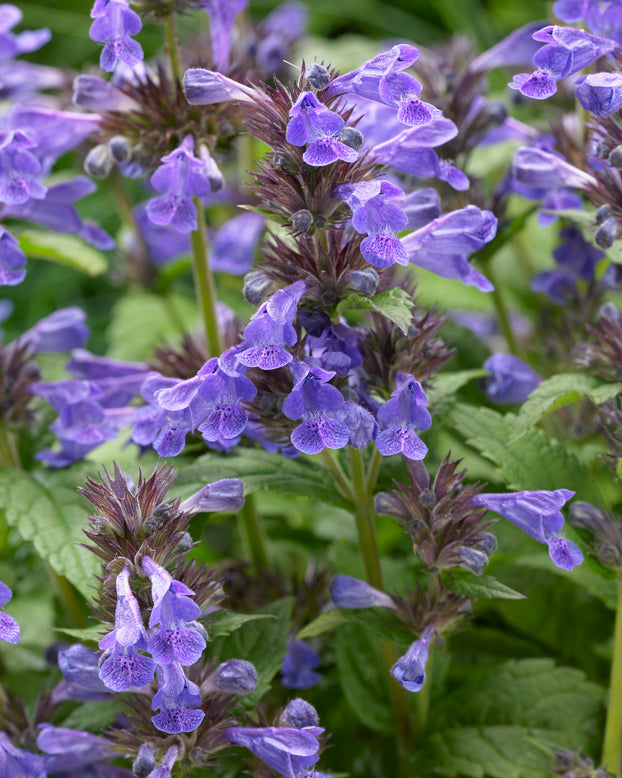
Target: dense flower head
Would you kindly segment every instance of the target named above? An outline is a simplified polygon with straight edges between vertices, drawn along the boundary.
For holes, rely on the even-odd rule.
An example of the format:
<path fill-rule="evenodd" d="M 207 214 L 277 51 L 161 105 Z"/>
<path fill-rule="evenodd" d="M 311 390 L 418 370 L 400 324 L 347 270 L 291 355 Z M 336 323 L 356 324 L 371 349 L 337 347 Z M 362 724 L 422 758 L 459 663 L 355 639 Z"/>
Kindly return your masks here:
<path fill-rule="evenodd" d="M 500 514 L 536 540 L 547 545 L 549 549 L 549 554 L 555 566 L 569 570 L 583 561 L 583 555 L 575 543 L 562 537 L 559 533 L 565 523 L 560 509 L 576 493 L 566 489 L 558 489 L 552 492 L 546 491 L 526 491 L 507 494 L 478 494 L 472 498 L 471 505 L 483 507 Z"/>

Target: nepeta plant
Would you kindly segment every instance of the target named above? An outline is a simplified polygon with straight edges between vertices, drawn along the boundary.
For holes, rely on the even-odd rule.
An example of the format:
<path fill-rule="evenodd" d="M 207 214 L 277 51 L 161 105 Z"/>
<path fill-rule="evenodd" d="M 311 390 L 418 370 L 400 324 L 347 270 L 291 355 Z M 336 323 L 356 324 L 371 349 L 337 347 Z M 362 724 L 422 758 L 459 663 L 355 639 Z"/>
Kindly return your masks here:
<path fill-rule="evenodd" d="M 0 282 L 13 297 L 0 302 L 5 335 L 0 350 L 0 778 L 180 778 L 184 776 L 327 778 L 334 775 L 591 776 L 622 775 L 622 524 L 620 520 L 622 327 L 617 249 L 622 226 L 622 75 L 619 71 L 622 9 L 618 1 L 554 3 L 561 25 L 528 23 L 482 53 L 463 37 L 430 48 L 394 40 L 345 67 L 297 51 L 311 7 L 287 1 L 257 22 L 247 0 L 96 0 L 88 33 L 101 68 L 72 74 L 19 59 L 47 43 L 48 30 L 14 32 L 22 13 L 11 5 L 0 7 L 0 218 Z M 83 288 L 86 312 L 77 306 L 78 273 L 104 274 L 107 250 L 114 265 L 107 279 Z M 74 203 L 98 190 L 94 212 L 114 238 Z M 496 69 L 511 77 L 510 91 L 498 91 Z M 155 53 L 143 33 L 151 27 L 162 43 Z"/>

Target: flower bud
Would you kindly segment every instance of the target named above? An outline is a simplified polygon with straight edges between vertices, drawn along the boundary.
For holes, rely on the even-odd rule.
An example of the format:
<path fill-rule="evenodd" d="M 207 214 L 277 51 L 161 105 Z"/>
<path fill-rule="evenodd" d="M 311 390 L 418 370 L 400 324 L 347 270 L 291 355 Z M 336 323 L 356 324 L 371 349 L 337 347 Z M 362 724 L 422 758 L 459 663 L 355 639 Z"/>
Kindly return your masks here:
<path fill-rule="evenodd" d="M 296 698 L 288 703 L 281 716 L 281 721 L 287 726 L 297 729 L 302 729 L 306 727 L 314 727 L 319 725 L 319 717 L 315 708 L 310 704 L 301 698 Z"/>
<path fill-rule="evenodd" d="M 360 608 L 377 607 L 394 608 L 394 602 L 390 596 L 378 590 L 364 581 L 345 575 L 337 575 L 333 581 L 330 588 L 333 601 L 338 608 Z"/>
<path fill-rule="evenodd" d="M 364 136 L 362 132 L 356 128 L 352 127 L 344 127 L 338 135 L 338 140 L 345 145 L 355 150 L 359 150 L 364 142 Z"/>
<path fill-rule="evenodd" d="M 607 323 L 619 324 L 622 317 L 621 312 L 613 302 L 605 302 L 600 308 L 597 315 L 599 323 L 603 325 Z"/>
<path fill-rule="evenodd" d="M 314 62 L 306 73 L 305 75 L 306 79 L 312 87 L 319 90 L 325 88 L 328 84 L 330 80 L 330 75 L 327 69 L 323 66 L 315 62 Z"/>
<path fill-rule="evenodd" d="M 611 214 L 611 210 L 610 205 L 606 204 L 599 207 L 596 212 L 595 217 L 596 223 L 599 225 L 603 223 Z"/>
<path fill-rule="evenodd" d="M 109 140 L 109 151 L 114 161 L 118 163 L 128 161 L 132 155 L 132 148 L 127 138 L 121 135 L 117 135 Z"/>
<path fill-rule="evenodd" d="M 458 546 L 452 554 L 452 562 L 457 565 L 466 569 L 476 575 L 480 575 L 488 562 L 488 555 L 482 551 L 477 549 L 465 546 Z"/>
<path fill-rule="evenodd" d="M 253 665 L 246 660 L 232 659 L 220 664 L 208 681 L 209 686 L 219 691 L 234 694 L 247 694 L 255 690 L 258 678 L 257 673 Z"/>
<path fill-rule="evenodd" d="M 244 281 L 243 294 L 246 300 L 252 305 L 258 307 L 276 291 L 277 287 L 273 280 L 257 269 L 246 274 Z"/>
<path fill-rule="evenodd" d="M 596 244 L 603 249 L 610 249 L 618 236 L 619 229 L 617 221 L 614 217 L 609 217 L 596 229 L 594 237 Z"/>
<path fill-rule="evenodd" d="M 298 232 L 307 232 L 313 224 L 313 216 L 311 212 L 303 209 L 295 213 L 291 218 L 293 229 Z"/>
<path fill-rule="evenodd" d="M 137 757 L 132 766 L 133 775 L 137 778 L 146 778 L 155 769 L 156 754 L 152 745 L 148 743 L 143 743 L 140 747 Z"/>
<path fill-rule="evenodd" d="M 114 163 L 108 144 L 97 144 L 88 154 L 84 162 L 84 169 L 87 174 L 97 179 L 105 179 L 110 173 Z"/>
<path fill-rule="evenodd" d="M 349 286 L 356 292 L 366 297 L 373 297 L 376 293 L 379 277 L 377 272 L 371 267 L 360 271 L 356 270 L 350 271 L 348 275 Z"/>
<path fill-rule="evenodd" d="M 494 534 L 486 532 L 481 534 L 478 539 L 476 545 L 477 548 L 482 551 L 489 557 L 497 550 L 498 546 L 497 538 Z"/>
<path fill-rule="evenodd" d="M 614 167 L 618 169 L 622 169 L 622 145 L 618 145 L 611 151 L 608 157 L 608 162 Z"/>

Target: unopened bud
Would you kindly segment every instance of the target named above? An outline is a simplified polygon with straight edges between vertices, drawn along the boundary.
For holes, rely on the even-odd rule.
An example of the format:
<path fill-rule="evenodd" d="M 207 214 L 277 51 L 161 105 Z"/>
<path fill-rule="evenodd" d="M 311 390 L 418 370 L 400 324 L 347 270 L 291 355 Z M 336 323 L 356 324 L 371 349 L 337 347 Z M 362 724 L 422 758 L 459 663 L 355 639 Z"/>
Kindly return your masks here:
<path fill-rule="evenodd" d="M 353 149 L 358 151 L 361 147 L 364 141 L 364 136 L 362 132 L 356 128 L 352 127 L 344 127 L 339 134 L 338 140 L 345 145 Z"/>
<path fill-rule="evenodd" d="M 615 304 L 611 302 L 605 302 L 600 308 L 597 315 L 599 323 L 602 325 L 607 323 L 618 324 L 622 318 L 622 314 Z"/>
<path fill-rule="evenodd" d="M 618 237 L 619 227 L 617 221 L 614 217 L 608 217 L 596 230 L 594 238 L 597 245 L 603 249 L 609 249 Z"/>
<path fill-rule="evenodd" d="M 330 80 L 330 75 L 327 69 L 323 66 L 317 63 L 313 63 L 309 69 L 305 74 L 306 80 L 316 89 L 320 90 L 326 87 Z"/>
<path fill-rule="evenodd" d="M 88 154 L 84 162 L 84 169 L 87 174 L 97 179 L 105 179 L 110 173 L 113 167 L 114 162 L 109 149 L 108 144 L 97 144 Z"/>
<path fill-rule="evenodd" d="M 497 550 L 498 544 L 496 536 L 491 533 L 482 533 L 477 540 L 475 547 L 484 552 L 489 557 Z"/>
<path fill-rule="evenodd" d="M 110 153 L 115 162 L 120 163 L 128 161 L 132 155 L 132 148 L 127 138 L 121 135 L 117 135 L 110 139 L 109 146 Z"/>
<path fill-rule="evenodd" d="M 132 766 L 133 775 L 137 778 L 146 778 L 155 769 L 156 753 L 152 745 L 148 743 L 143 743 L 140 747 L 137 757 Z"/>
<path fill-rule="evenodd" d="M 482 551 L 477 549 L 465 546 L 458 546 L 452 555 L 452 560 L 455 564 L 468 570 L 476 575 L 480 575 L 488 562 L 488 555 Z"/>
<path fill-rule="evenodd" d="M 246 660 L 232 659 L 220 664 L 208 681 L 209 686 L 222 692 L 234 694 L 247 694 L 255 690 L 258 678 L 257 673 L 253 665 Z"/>
<path fill-rule="evenodd" d="M 587 529 L 594 533 L 601 531 L 608 519 L 605 513 L 595 506 L 587 502 L 581 501 L 574 501 L 570 507 L 568 520 L 570 524 Z"/>
<path fill-rule="evenodd" d="M 184 532 L 181 537 L 177 547 L 177 550 L 183 553 L 185 553 L 189 551 L 193 548 L 194 542 L 191 536 L 188 532 Z"/>
<path fill-rule="evenodd" d="M 258 307 L 276 291 L 277 287 L 273 280 L 258 270 L 248 272 L 244 278 L 243 294 L 246 300 L 252 305 Z"/>
<path fill-rule="evenodd" d="M 622 145 L 619 145 L 610 152 L 608 159 L 609 163 L 614 167 L 618 169 L 622 169 Z"/>
<path fill-rule="evenodd" d="M 602 224 L 611 214 L 611 209 L 608 204 L 604 204 L 597 209 L 595 216 L 595 220 L 598 225 Z"/>
<path fill-rule="evenodd" d="M 378 273 L 371 267 L 364 270 L 354 270 L 349 272 L 348 276 L 349 286 L 356 292 L 368 298 L 373 297 L 376 293 L 379 278 Z"/>
<path fill-rule="evenodd" d="M 488 105 L 486 109 L 486 115 L 490 124 L 498 126 L 504 123 L 508 116 L 508 112 L 506 106 L 500 102 L 495 102 Z"/>
<path fill-rule="evenodd" d="M 424 489 L 421 493 L 419 498 L 421 503 L 424 507 L 429 508 L 433 506 L 436 502 L 436 497 L 433 491 L 429 489 Z"/>
<path fill-rule="evenodd" d="M 303 209 L 295 213 L 291 218 L 293 229 L 298 232 L 305 233 L 310 229 L 313 224 L 313 216 L 311 212 Z"/>
<path fill-rule="evenodd" d="M 281 719 L 285 725 L 297 729 L 302 729 L 306 727 L 315 727 L 319 725 L 319 717 L 315 708 L 310 704 L 301 698 L 296 698 L 288 704 L 281 715 Z"/>
<path fill-rule="evenodd" d="M 603 139 L 598 141 L 596 148 L 596 155 L 601 158 L 607 158 L 610 152 L 610 148 L 607 142 Z"/>

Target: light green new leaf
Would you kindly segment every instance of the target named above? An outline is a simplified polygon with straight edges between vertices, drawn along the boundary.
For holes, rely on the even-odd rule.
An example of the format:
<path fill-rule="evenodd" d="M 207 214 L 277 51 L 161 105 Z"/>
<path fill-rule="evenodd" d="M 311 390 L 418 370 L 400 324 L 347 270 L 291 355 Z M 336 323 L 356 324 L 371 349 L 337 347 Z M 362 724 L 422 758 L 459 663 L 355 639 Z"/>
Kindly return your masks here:
<path fill-rule="evenodd" d="M 525 595 L 507 586 L 492 576 L 484 575 L 477 576 L 465 571 L 455 570 L 443 577 L 443 584 L 449 589 L 458 594 L 473 598 L 496 599 L 526 599 Z"/>
<path fill-rule="evenodd" d="M 341 300 L 337 307 L 337 313 L 346 310 L 373 310 L 380 313 L 393 322 L 405 333 L 412 323 L 412 314 L 414 303 L 409 293 L 400 288 L 393 288 L 371 298 L 367 298 L 356 294 L 352 294 Z"/>
<path fill-rule="evenodd" d="M 205 624 L 210 639 L 228 636 L 249 622 L 261 619 L 274 619 L 274 615 L 264 614 L 244 614 L 221 610 L 210 615 L 209 620 Z"/>
<path fill-rule="evenodd" d="M 348 618 L 347 612 L 339 609 L 335 609 L 321 614 L 311 622 L 304 627 L 297 635 L 297 639 L 312 638 L 332 630 L 338 626 L 347 622 Z"/>
<path fill-rule="evenodd" d="M 87 511 L 84 501 L 74 488 L 70 488 L 60 481 L 56 483 L 50 478 L 46 479 L 46 483 L 35 474 L 3 468 L 0 472 L 0 508 L 4 510 L 8 524 L 15 527 L 24 539 L 32 542 L 39 555 L 50 564 L 57 574 L 64 575 L 88 600 L 93 597 L 94 576 L 100 571 L 100 563 L 96 556 L 75 544 L 84 539 L 82 531 Z"/>
<path fill-rule="evenodd" d="M 583 398 L 589 398 L 594 404 L 599 405 L 617 396 L 622 390 L 621 384 L 608 382 L 593 376 L 577 373 L 565 373 L 556 375 L 544 381 L 532 391 L 520 410 L 516 420 L 514 430 L 515 440 L 548 414 L 571 403 Z"/>
<path fill-rule="evenodd" d="M 26 256 L 51 261 L 59 264 L 68 266 L 92 276 L 96 276 L 106 272 L 108 265 L 106 257 L 79 237 L 62 233 L 30 230 L 22 233 L 19 237 L 19 245 Z"/>

